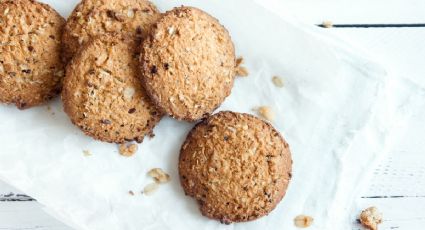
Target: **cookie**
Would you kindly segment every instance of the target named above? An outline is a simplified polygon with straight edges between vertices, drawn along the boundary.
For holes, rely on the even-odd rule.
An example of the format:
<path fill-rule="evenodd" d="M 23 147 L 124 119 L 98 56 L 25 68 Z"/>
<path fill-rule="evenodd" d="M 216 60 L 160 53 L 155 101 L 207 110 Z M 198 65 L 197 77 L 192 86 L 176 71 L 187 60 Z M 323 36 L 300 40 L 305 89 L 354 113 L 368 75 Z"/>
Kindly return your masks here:
<path fill-rule="evenodd" d="M 61 52 L 61 36 L 65 20 L 53 9 L 48 5 L 29 0 L 7 0 L 5 1 L 0 1 L 0 102 L 8 104 L 14 104 L 20 109 L 28 108 L 34 106 L 39 105 L 59 94 L 61 87 L 64 71 L 60 56 Z"/>
<path fill-rule="evenodd" d="M 199 9 L 191 7 L 179 7 L 165 13 L 154 26 L 150 35 L 142 44 L 141 53 L 141 65 L 143 76 L 143 83 L 148 93 L 157 106 L 167 114 L 179 120 L 195 121 L 206 116 L 214 111 L 225 99 L 230 93 L 232 88 L 235 74 L 235 55 L 234 46 L 227 30 L 216 19 Z"/>
<path fill-rule="evenodd" d="M 139 80 L 138 55 L 135 51 L 136 45 L 133 39 L 126 39 L 111 35 L 96 38 L 86 44 L 67 66 L 62 95 L 64 109 L 73 123 L 79 127 L 85 134 L 102 141 L 120 143 L 127 141 L 133 141 L 142 142 L 144 136 L 151 133 L 154 126 L 160 120 L 161 116 L 145 92 Z"/>
<path fill-rule="evenodd" d="M 156 7 L 151 2 L 144 0 L 82 0 L 76 7 L 68 19 L 64 30 L 63 39 L 63 43 L 64 49 L 63 58 L 65 62 L 69 61 L 79 49 L 82 46 L 93 37 L 100 36 L 110 33 L 121 33 L 131 37 L 137 37 L 141 39 L 146 36 L 151 26 L 158 18 L 160 14 Z"/>
<path fill-rule="evenodd" d="M 225 111 L 211 116 L 199 123 L 191 130 L 181 148 L 179 160 L 179 171 L 181 184 L 186 194 L 194 198 L 198 201 L 202 215 L 219 220 L 223 223 L 250 221 L 266 215 L 272 211 L 285 195 L 288 184 L 291 178 L 292 163 L 290 150 L 288 145 L 282 137 L 270 124 L 251 115 Z"/>

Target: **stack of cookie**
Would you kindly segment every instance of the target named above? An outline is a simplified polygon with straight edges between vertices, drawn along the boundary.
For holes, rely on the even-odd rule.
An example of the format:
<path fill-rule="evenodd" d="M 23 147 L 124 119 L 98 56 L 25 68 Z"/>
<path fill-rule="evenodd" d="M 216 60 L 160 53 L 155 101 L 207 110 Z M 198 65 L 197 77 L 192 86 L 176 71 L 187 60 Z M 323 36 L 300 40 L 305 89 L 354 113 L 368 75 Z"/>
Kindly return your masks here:
<path fill-rule="evenodd" d="M 132 141 L 141 142 L 145 136 L 151 134 L 154 127 L 165 114 L 177 119 L 191 122 L 201 120 L 192 130 L 181 148 L 179 170 L 182 185 L 186 193 L 197 200 L 204 215 L 227 223 L 253 220 L 267 214 L 275 208 L 284 195 L 291 177 L 292 161 L 288 145 L 279 133 L 268 123 L 253 116 L 228 111 L 211 115 L 230 93 L 233 86 L 236 62 L 234 45 L 228 32 L 215 18 L 199 9 L 191 7 L 178 7 L 162 14 L 151 2 L 143 0 L 84 0 L 78 4 L 66 22 L 60 15 L 47 5 L 30 0 L 8 0 L 0 2 L 0 37 L 2 43 L 0 47 L 0 102 L 15 104 L 21 109 L 41 104 L 58 94 L 62 88 L 62 99 L 65 111 L 73 122 L 86 134 L 98 140 L 116 143 L 123 143 Z"/>

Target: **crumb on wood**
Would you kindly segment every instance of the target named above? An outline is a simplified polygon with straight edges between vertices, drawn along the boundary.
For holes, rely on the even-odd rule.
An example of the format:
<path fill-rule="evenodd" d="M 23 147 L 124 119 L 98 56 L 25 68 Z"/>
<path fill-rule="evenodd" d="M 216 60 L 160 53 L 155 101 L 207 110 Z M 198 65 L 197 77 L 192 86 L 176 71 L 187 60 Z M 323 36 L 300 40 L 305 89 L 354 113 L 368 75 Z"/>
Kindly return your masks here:
<path fill-rule="evenodd" d="M 322 26 L 325 28 L 332 28 L 333 26 L 333 25 L 332 21 L 328 20 L 326 20 L 322 22 Z"/>
<path fill-rule="evenodd" d="M 147 174 L 153 178 L 154 178 L 155 182 L 162 184 L 162 183 L 166 183 L 170 181 L 170 177 L 169 174 L 165 173 L 162 169 L 158 168 L 152 168 Z"/>
<path fill-rule="evenodd" d="M 282 88 L 284 85 L 282 78 L 281 78 L 278 76 L 273 76 L 272 79 L 273 84 L 277 87 Z"/>
<path fill-rule="evenodd" d="M 148 196 L 152 195 L 159 187 L 159 184 L 157 183 L 151 183 L 147 185 L 146 185 L 143 190 L 143 194 L 147 195 Z"/>
<path fill-rule="evenodd" d="M 254 109 L 261 117 L 269 121 L 274 121 L 275 116 L 273 111 L 272 110 L 269 106 L 261 106 L 259 107 Z"/>
<path fill-rule="evenodd" d="M 304 215 L 299 215 L 294 218 L 294 225 L 299 228 L 306 228 L 312 225 L 312 224 L 314 220 L 312 217 Z"/>
<path fill-rule="evenodd" d="M 367 228 L 371 230 L 377 230 L 378 228 L 378 224 L 382 223 L 382 213 L 380 213 L 376 207 L 369 207 L 361 212 L 360 217 L 360 222 Z"/>
<path fill-rule="evenodd" d="M 133 155 L 137 152 L 138 148 L 138 145 L 134 143 L 130 144 L 120 144 L 119 147 L 119 153 L 123 156 L 129 157 Z"/>

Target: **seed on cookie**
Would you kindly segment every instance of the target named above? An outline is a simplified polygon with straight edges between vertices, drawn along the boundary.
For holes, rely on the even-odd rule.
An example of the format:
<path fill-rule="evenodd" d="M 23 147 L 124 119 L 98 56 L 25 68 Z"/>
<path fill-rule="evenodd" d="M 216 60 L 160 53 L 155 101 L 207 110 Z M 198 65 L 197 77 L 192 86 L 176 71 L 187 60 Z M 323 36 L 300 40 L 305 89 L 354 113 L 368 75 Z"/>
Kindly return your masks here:
<path fill-rule="evenodd" d="M 103 36 L 110 33 L 122 33 L 130 37 L 135 37 L 140 36 L 144 38 L 154 22 L 159 18 L 160 14 L 154 4 L 146 0 L 82 0 L 76 7 L 68 19 L 65 27 L 63 37 L 64 55 L 64 59 L 67 63 L 73 57 L 80 47 L 93 38 L 99 36 Z"/>
<path fill-rule="evenodd" d="M 156 108 L 141 85 L 138 72 L 138 60 L 133 54 L 137 45 L 133 40 L 123 38 L 118 35 L 114 37 L 108 36 L 99 37 L 86 44 L 79 54 L 68 64 L 62 92 L 62 99 L 64 103 L 64 109 L 73 123 L 77 125 L 86 134 L 96 139 L 109 142 L 121 143 L 134 141 L 141 142 L 145 135 L 149 135 L 155 125 L 160 119 L 162 115 Z M 125 145 L 122 149 L 123 155 L 131 155 L 135 151 L 135 147 Z M 106 57 L 102 57 L 102 62 L 96 63 L 101 53 L 105 53 Z"/>
<path fill-rule="evenodd" d="M 63 76 L 56 76 L 55 72 L 62 71 L 64 67 L 61 61 L 61 47 L 60 40 L 65 21 L 56 11 L 46 4 L 28 0 L 12 1 L 0 1 L 0 21 L 1 25 L 0 34 L 0 103 L 15 104 L 19 109 L 23 109 L 42 104 L 51 99 L 59 94 L 61 88 Z M 28 20 L 33 18 L 38 20 Z"/>
<path fill-rule="evenodd" d="M 141 49 L 141 68 L 143 75 L 142 81 L 148 93 L 156 105 L 169 115 L 177 119 L 191 121 L 198 120 L 213 112 L 225 99 L 230 94 L 235 74 L 235 55 L 234 46 L 227 30 L 213 17 L 199 9 L 191 7 L 178 7 L 165 13 L 154 26 L 150 36 L 143 43 Z"/>
<path fill-rule="evenodd" d="M 251 115 L 225 111 L 211 116 L 199 123 L 191 130 L 181 148 L 179 160 L 179 172 L 181 184 L 186 194 L 197 200 L 202 214 L 210 218 L 217 219 L 223 223 L 240 222 L 254 220 L 270 213 L 284 196 L 289 183 L 292 166 L 291 154 L 287 143 L 278 132 L 269 124 Z"/>

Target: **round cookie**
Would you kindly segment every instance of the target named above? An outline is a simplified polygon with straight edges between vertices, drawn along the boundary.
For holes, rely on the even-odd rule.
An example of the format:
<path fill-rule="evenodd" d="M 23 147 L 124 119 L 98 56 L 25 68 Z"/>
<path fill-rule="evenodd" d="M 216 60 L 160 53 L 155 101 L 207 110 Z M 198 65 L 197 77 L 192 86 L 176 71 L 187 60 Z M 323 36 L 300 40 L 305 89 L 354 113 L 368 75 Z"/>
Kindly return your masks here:
<path fill-rule="evenodd" d="M 151 102 L 140 83 L 136 47 L 135 42 L 131 39 L 124 39 L 110 35 L 96 38 L 86 44 L 67 66 L 62 95 L 65 110 L 72 122 L 88 135 L 96 139 L 109 142 L 121 143 L 134 140 L 141 143 L 146 134 L 151 134 L 153 128 L 162 116 Z"/>
<path fill-rule="evenodd" d="M 64 30 L 63 39 L 64 52 L 63 55 L 64 61 L 69 61 L 78 50 L 82 46 L 93 37 L 100 36 L 110 33 L 121 33 L 131 37 L 135 37 L 144 38 L 147 34 L 152 24 L 159 18 L 160 14 L 156 7 L 150 2 L 146 0 L 82 0 L 76 7 L 68 19 Z"/>
<path fill-rule="evenodd" d="M 191 7 L 179 7 L 165 13 L 154 26 L 150 35 L 142 44 L 141 59 L 141 66 L 144 77 L 142 81 L 148 93 L 157 106 L 169 115 L 180 120 L 194 121 L 207 116 L 217 108 L 231 92 L 235 74 L 235 55 L 234 46 L 227 30 L 214 18 L 201 10 Z"/>
<path fill-rule="evenodd" d="M 180 180 L 185 193 L 198 201 L 202 215 L 219 220 L 223 223 L 250 221 L 266 215 L 272 211 L 284 196 L 291 177 L 292 164 L 291 155 L 288 144 L 282 137 L 270 124 L 251 115 L 226 111 L 218 113 L 209 117 L 198 124 L 191 130 L 181 148 L 179 162 L 179 168 Z"/>
<path fill-rule="evenodd" d="M 65 21 L 57 12 L 48 5 L 29 0 L 7 0 L 5 1 L 0 1 L 0 102 L 8 104 L 15 104 L 19 109 L 23 109 L 41 104 L 59 94 L 64 73 L 63 65 L 60 58 L 61 50 L 61 37 L 62 31 Z"/>

